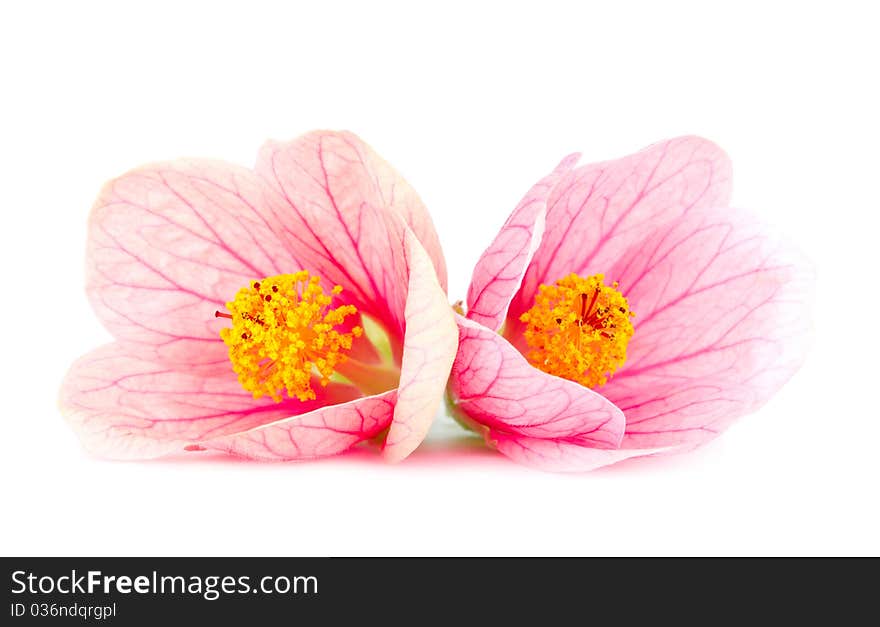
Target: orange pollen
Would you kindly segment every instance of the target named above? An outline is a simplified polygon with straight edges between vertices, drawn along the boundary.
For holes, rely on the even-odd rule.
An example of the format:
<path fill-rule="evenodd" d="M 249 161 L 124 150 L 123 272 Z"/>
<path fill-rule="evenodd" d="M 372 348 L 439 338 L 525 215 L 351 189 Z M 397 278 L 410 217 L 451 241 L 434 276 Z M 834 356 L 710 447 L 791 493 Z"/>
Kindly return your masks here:
<path fill-rule="evenodd" d="M 627 345 L 635 330 L 630 319 L 635 316 L 615 281 L 611 286 L 604 285 L 604 275 L 598 274 L 585 278 L 573 273 L 549 285 L 540 285 L 533 307 L 520 316 L 520 320 L 527 325 L 524 336 L 530 350 L 527 355 L 531 364 L 548 373 L 574 381 L 591 388 L 603 385 L 625 362 Z"/>
<path fill-rule="evenodd" d="M 301 270 L 297 273 L 267 277 L 239 290 L 233 301 L 226 304 L 229 313 L 216 311 L 214 317 L 232 319 L 232 326 L 221 330 L 220 335 L 227 346 L 230 360 L 242 386 L 257 398 L 268 396 L 280 403 L 285 391 L 288 397 L 304 401 L 316 398 L 313 382 L 326 386 L 335 372 L 346 360 L 354 339 L 363 335 L 363 329 L 357 325 L 346 331 L 343 325 L 347 317 L 358 313 L 353 305 L 330 306 L 343 289 L 336 285 L 327 295 L 321 286 L 319 278 Z"/>

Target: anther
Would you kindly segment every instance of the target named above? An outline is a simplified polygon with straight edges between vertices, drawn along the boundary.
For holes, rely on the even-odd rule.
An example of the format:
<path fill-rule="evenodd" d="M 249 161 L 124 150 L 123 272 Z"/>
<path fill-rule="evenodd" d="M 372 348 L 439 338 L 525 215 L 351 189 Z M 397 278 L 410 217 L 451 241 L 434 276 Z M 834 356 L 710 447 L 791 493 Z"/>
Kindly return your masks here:
<path fill-rule="evenodd" d="M 541 285 L 532 308 L 519 317 L 527 326 L 523 334 L 530 350 L 526 356 L 532 364 L 548 373 L 563 377 L 590 387 L 602 386 L 625 361 L 627 344 L 635 331 L 630 320 L 634 315 L 629 309 L 625 298 L 615 287 L 604 284 L 602 274 L 585 278 L 572 274 L 549 285 Z M 566 320 L 573 320 L 573 324 L 567 324 Z"/>
<path fill-rule="evenodd" d="M 283 395 L 303 401 L 317 398 L 311 385 L 316 382 L 323 386 L 327 385 L 336 368 L 343 363 L 355 337 L 361 337 L 362 329 L 356 326 L 347 331 L 338 328 L 347 317 L 356 313 L 355 306 L 348 305 L 332 308 L 332 296 L 323 291 L 317 278 L 303 271 L 293 274 L 272 276 L 261 280 L 268 293 L 261 293 L 261 281 L 254 281 L 237 293 L 234 300 L 226 305 L 231 314 L 216 312 L 215 316 L 233 319 L 233 327 L 221 329 L 220 336 L 228 347 L 230 360 L 242 386 L 257 398 L 265 396 L 281 402 Z M 342 288 L 333 287 L 332 294 L 338 294 Z"/>

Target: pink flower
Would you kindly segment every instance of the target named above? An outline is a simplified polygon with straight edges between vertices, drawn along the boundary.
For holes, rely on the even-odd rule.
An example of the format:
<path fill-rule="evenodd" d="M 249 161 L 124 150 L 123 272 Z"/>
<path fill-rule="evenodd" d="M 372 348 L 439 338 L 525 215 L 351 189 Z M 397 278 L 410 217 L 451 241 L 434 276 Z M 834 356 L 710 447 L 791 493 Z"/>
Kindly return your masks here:
<path fill-rule="evenodd" d="M 519 462 L 551 470 L 586 471 L 631 457 L 689 450 L 713 438 L 738 417 L 758 409 L 795 371 L 804 359 L 809 325 L 807 304 L 812 286 L 811 271 L 798 253 L 741 210 L 728 208 L 731 174 L 728 157 L 714 144 L 692 136 L 658 143 L 631 157 L 575 168 L 578 155 L 569 157 L 529 191 L 476 265 L 467 299 L 467 317 L 457 316 L 461 341 L 451 374 L 450 395 L 455 413 L 500 451 Z"/>
<path fill-rule="evenodd" d="M 90 452 L 112 458 L 150 458 L 186 450 L 215 449 L 255 459 L 303 459 L 335 454 L 386 432 L 384 455 L 393 461 L 407 456 L 423 438 L 438 407 L 455 352 L 457 331 L 445 293 L 446 271 L 437 235 L 421 200 L 403 178 L 356 136 L 349 133 L 315 132 L 288 143 L 267 143 L 254 170 L 208 160 L 177 161 L 143 166 L 105 185 L 89 219 L 87 292 L 95 310 L 116 341 L 80 358 L 67 374 L 60 394 L 61 409 Z"/>

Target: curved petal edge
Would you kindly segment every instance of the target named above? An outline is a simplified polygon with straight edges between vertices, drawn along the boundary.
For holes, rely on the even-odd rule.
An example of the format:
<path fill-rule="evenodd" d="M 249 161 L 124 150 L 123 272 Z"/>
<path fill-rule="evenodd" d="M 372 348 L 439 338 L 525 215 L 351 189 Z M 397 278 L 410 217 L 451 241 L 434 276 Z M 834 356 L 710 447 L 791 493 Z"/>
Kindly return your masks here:
<path fill-rule="evenodd" d="M 73 364 L 62 385 L 58 402 L 62 413 L 89 452 L 97 456 L 114 459 L 148 459 L 199 448 L 204 442 L 240 433 L 271 423 L 329 409 L 359 396 L 359 392 L 351 386 L 336 384 L 323 388 L 316 384 L 317 400 L 306 402 L 288 399 L 280 403 L 265 398 L 256 400 L 241 387 L 231 371 L 225 376 L 202 376 L 186 370 L 179 370 L 141 358 L 128 352 L 124 346 L 117 343 L 104 346 L 82 357 Z M 363 437 L 372 437 L 372 428 Z"/>
<path fill-rule="evenodd" d="M 656 229 L 654 233 L 622 255 L 609 274 L 618 282 L 636 316 L 626 364 L 601 391 L 627 414 L 627 430 L 623 448 L 695 445 L 713 438 L 736 418 L 753 411 L 770 398 L 802 364 L 809 348 L 812 324 L 810 312 L 814 280 L 813 268 L 797 249 L 745 211 L 727 208 L 694 212 Z"/>
<path fill-rule="evenodd" d="M 495 331 L 500 329 L 507 315 L 507 308 L 519 287 L 527 267 L 531 261 L 544 233 L 548 197 L 563 175 L 572 169 L 579 158 L 580 154 L 572 154 L 567 157 L 548 175 L 531 188 L 509 217 L 494 240 L 483 254 L 475 266 L 467 296 L 467 318 Z"/>
<path fill-rule="evenodd" d="M 413 233 L 407 228 L 404 234 L 409 270 L 407 297 L 405 313 L 406 324 L 400 380 L 393 420 L 383 450 L 384 457 L 390 461 L 399 461 L 409 455 L 424 439 L 442 402 L 445 388 L 456 352 L 458 337 L 453 311 L 437 278 L 430 259 Z"/>
<path fill-rule="evenodd" d="M 503 439 L 500 434 L 561 441 L 588 448 L 613 449 L 618 447 L 625 429 L 625 415 L 612 403 L 596 392 L 579 384 L 548 374 L 535 368 L 505 339 L 491 330 L 461 316 L 456 316 L 460 335 L 458 353 L 454 362 L 450 382 L 450 390 L 459 410 L 475 423 L 493 432 L 495 440 Z"/>

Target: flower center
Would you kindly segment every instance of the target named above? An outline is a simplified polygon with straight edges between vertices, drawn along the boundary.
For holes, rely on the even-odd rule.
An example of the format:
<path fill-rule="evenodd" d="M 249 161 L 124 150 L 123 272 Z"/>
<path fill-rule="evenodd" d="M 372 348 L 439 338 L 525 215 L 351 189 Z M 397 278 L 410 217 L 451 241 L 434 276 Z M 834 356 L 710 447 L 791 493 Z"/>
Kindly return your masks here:
<path fill-rule="evenodd" d="M 617 290 L 618 284 L 604 285 L 604 275 L 600 274 L 585 278 L 573 273 L 551 285 L 540 285 L 533 307 L 520 316 L 520 320 L 528 325 L 523 335 L 530 349 L 527 356 L 532 365 L 546 372 L 574 381 L 591 388 L 604 385 L 608 379 L 626 360 L 626 347 L 634 332 L 630 318 L 635 315 L 629 308 L 626 298 Z"/>
<path fill-rule="evenodd" d="M 288 396 L 303 401 L 317 398 L 312 387 L 312 375 L 320 376 L 320 385 L 326 386 L 337 367 L 347 359 L 344 351 L 351 349 L 353 338 L 362 336 L 363 328 L 355 326 L 348 332 L 335 329 L 358 310 L 352 304 L 329 308 L 334 297 L 342 292 L 341 286 L 335 286 L 329 295 L 324 293 L 319 278 L 301 270 L 296 273 L 268 277 L 239 290 L 234 299 L 226 305 L 229 313 L 215 312 L 215 317 L 231 318 L 233 327 L 220 330 L 220 336 L 228 347 L 229 357 L 241 385 L 257 398 L 267 395 L 279 403 L 285 390 Z"/>

